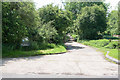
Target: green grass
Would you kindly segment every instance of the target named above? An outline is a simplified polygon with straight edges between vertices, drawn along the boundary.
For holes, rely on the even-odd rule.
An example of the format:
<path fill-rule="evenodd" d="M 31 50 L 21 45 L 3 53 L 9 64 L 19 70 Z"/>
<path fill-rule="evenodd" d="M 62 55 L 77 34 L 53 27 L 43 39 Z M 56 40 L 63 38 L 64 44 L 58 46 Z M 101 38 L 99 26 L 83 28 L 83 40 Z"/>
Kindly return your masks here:
<path fill-rule="evenodd" d="M 107 53 L 108 50 L 109 52 L 109 56 L 110 56 L 116 59 L 120 60 L 118 57 L 118 45 L 119 46 L 117 41 L 108 42 L 110 41 L 106 39 L 102 39 L 98 40 L 80 40 L 79 42 L 84 44 L 85 45 L 91 46 L 98 49 L 100 51 L 104 53 L 105 56 Z M 117 47 L 113 47 L 116 46 L 117 46 Z"/>
<path fill-rule="evenodd" d="M 6 53 L 3 53 L 2 56 L 4 58 L 9 58 L 22 57 L 32 56 L 43 55 L 47 55 L 55 53 L 59 53 L 66 52 L 66 50 L 65 46 L 61 45 L 54 45 L 54 48 L 50 49 L 43 50 L 39 50 L 25 51 L 18 50 L 12 51 L 6 51 Z"/>
<path fill-rule="evenodd" d="M 110 50 L 109 56 L 113 56 L 112 57 L 117 59 L 120 60 L 118 57 L 119 55 L 118 54 L 118 50 L 116 49 L 110 49 L 109 52 Z"/>
<path fill-rule="evenodd" d="M 109 52 L 109 54 L 108 55 L 116 59 L 120 60 L 118 57 L 118 49 L 114 49 L 102 48 L 98 48 L 98 50 L 104 53 L 104 55 L 106 55 L 108 50 Z"/>

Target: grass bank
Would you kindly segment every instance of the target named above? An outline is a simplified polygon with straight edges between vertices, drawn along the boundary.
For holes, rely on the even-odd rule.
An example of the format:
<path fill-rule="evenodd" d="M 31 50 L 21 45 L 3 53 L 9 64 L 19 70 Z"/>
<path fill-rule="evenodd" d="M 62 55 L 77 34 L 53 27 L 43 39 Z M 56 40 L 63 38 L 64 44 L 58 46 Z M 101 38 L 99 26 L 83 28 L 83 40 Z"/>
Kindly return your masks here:
<path fill-rule="evenodd" d="M 100 51 L 104 53 L 105 56 L 107 53 L 108 50 L 109 52 L 109 56 L 110 56 L 116 59 L 120 60 L 118 57 L 119 57 L 118 53 L 118 49 L 120 46 L 118 45 L 118 41 L 111 41 L 111 42 L 107 39 L 102 39 L 98 40 L 83 40 L 77 41 L 85 45 L 91 46 L 98 49 Z"/>
<path fill-rule="evenodd" d="M 60 45 L 50 44 L 48 45 L 53 47 L 51 48 L 49 48 L 37 50 L 30 50 L 26 51 L 22 50 L 6 50 L 8 49 L 4 50 L 3 48 L 3 52 L 2 57 L 5 58 L 11 58 L 22 57 L 33 56 L 42 55 L 46 55 L 58 53 L 62 53 L 67 51 L 64 45 L 62 45 L 58 44 Z M 42 45 L 41 44 L 41 46 L 42 46 Z"/>

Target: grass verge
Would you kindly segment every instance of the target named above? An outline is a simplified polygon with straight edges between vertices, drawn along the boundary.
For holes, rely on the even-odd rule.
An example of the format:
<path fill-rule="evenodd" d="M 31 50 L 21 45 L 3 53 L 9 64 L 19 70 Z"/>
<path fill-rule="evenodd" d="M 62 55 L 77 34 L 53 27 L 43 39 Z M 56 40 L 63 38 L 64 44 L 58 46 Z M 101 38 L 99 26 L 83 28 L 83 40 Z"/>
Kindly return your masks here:
<path fill-rule="evenodd" d="M 39 50 L 25 51 L 17 50 L 11 51 L 7 51 L 4 53 L 2 55 L 3 58 L 11 58 L 22 57 L 33 56 L 42 55 L 46 55 L 58 53 L 62 53 L 67 51 L 64 45 L 55 45 L 54 48 L 50 49 L 43 50 Z"/>
<path fill-rule="evenodd" d="M 110 41 L 106 39 L 101 39 L 99 40 L 86 40 L 78 41 L 81 43 L 85 45 L 91 46 L 98 49 L 100 51 L 104 53 L 104 57 L 107 53 L 108 50 L 109 52 L 109 56 L 110 56 L 116 59 L 120 60 L 120 58 L 117 57 L 119 57 L 118 52 L 118 48 L 117 50 L 118 46 L 119 46 L 117 41 L 108 42 Z M 114 44 L 113 45 L 113 43 L 114 43 Z M 114 47 L 115 46 L 117 47 Z"/>
<path fill-rule="evenodd" d="M 98 48 L 98 50 L 104 53 L 104 57 L 107 53 L 108 50 L 109 52 L 109 54 L 108 55 L 118 60 L 120 60 L 118 57 L 118 49 L 112 49 L 102 48 Z"/>

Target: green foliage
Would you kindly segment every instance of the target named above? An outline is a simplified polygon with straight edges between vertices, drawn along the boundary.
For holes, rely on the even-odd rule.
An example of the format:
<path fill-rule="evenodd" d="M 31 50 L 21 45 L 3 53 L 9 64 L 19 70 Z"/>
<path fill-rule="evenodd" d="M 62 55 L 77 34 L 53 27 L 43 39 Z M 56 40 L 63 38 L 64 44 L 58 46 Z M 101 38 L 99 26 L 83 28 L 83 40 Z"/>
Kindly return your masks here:
<path fill-rule="evenodd" d="M 55 48 L 56 45 L 52 43 L 40 43 L 39 49 L 40 48 L 42 50 L 51 49 Z"/>
<path fill-rule="evenodd" d="M 71 34 L 71 35 L 75 42 L 76 40 L 77 42 L 78 37 L 79 36 L 75 34 Z"/>
<path fill-rule="evenodd" d="M 109 52 L 110 50 L 109 56 L 110 56 L 116 59 L 120 60 L 119 55 L 118 49 L 110 49 Z"/>
<path fill-rule="evenodd" d="M 79 14 L 76 20 L 74 25 L 77 29 L 77 34 L 79 34 L 79 39 L 98 39 L 100 36 L 97 35 L 101 35 L 103 31 L 104 32 L 106 29 L 106 13 L 105 9 L 101 6 L 93 5 L 95 6 L 89 7 L 85 7 L 81 10 L 81 14 Z"/>
<path fill-rule="evenodd" d="M 118 45 L 118 41 L 113 41 L 109 42 L 109 40 L 105 39 L 102 39 L 98 40 L 88 40 L 90 41 L 86 40 L 80 40 L 79 42 L 84 44 L 90 46 L 94 47 L 103 52 L 105 56 L 107 53 L 108 50 L 109 52 L 109 56 L 113 57 L 114 58 L 118 59 L 119 54 L 118 53 L 118 46 L 120 49 L 120 45 Z M 119 60 L 120 60 L 120 59 L 119 58 Z"/>
<path fill-rule="evenodd" d="M 102 48 L 97 48 L 99 51 L 103 52 L 106 57 L 107 51 L 109 51 L 109 54 L 108 55 L 116 59 L 120 60 L 118 57 L 119 57 L 118 50 L 119 49 L 112 49 L 101 47 Z M 108 58 L 107 60 L 109 60 Z"/>
<path fill-rule="evenodd" d="M 5 53 L 7 50 L 7 52 L 12 51 L 16 49 L 16 46 L 11 45 L 13 46 L 9 45 L 2 44 L 2 53 Z"/>
<path fill-rule="evenodd" d="M 34 23 L 34 18 L 35 8 L 33 3 L 17 2 L 4 2 L 2 5 L 2 10 L 3 8 L 2 15 L 2 39 L 3 43 L 7 43 L 10 44 L 15 43 L 13 44 L 18 44 L 19 47 L 22 40 L 25 36 L 29 35 L 30 29 L 32 29 L 35 22 Z"/>
<path fill-rule="evenodd" d="M 47 22 L 49 23 L 44 23 L 43 25 L 43 23 L 40 25 L 39 26 L 37 29 L 37 31 L 40 37 L 41 36 L 45 42 L 49 42 L 51 39 L 55 39 L 56 35 L 57 35 L 57 31 L 53 26 L 51 23 L 53 22 Z"/>
<path fill-rule="evenodd" d="M 109 40 L 103 39 L 99 39 L 101 40 L 92 40 L 84 42 L 85 45 L 88 45 L 96 47 L 103 47 L 109 44 Z"/>
<path fill-rule="evenodd" d="M 35 9 L 35 7 L 34 3 L 28 2 L 4 2 L 2 5 L 2 10 L 3 8 L 2 15 L 3 13 L 2 20 L 3 18 L 2 25 L 2 34 L 3 32 L 2 39 L 3 43 L 2 50 L 4 54 L 3 53 L 3 57 L 18 57 L 35 55 L 42 54 L 47 54 L 55 52 L 55 53 L 60 52 L 64 52 L 67 50 L 61 45 L 56 45 L 50 42 L 58 42 L 56 38 L 57 35 L 58 39 L 60 36 L 57 34 L 61 32 L 63 33 L 66 30 L 62 28 L 67 28 L 69 25 L 70 21 L 69 17 L 71 17 L 70 13 L 66 11 L 63 11 L 60 9 L 51 5 L 47 7 L 43 8 L 40 9 L 40 12 Z M 28 40 L 28 43 L 29 41 L 30 46 L 20 46 L 22 42 L 22 40 L 26 38 L 27 36 Z M 43 13 L 41 17 L 39 14 L 41 12 L 42 12 L 43 11 Z M 41 50 L 45 51 L 47 52 L 41 52 Z M 54 11 L 58 11 L 59 12 L 54 12 Z M 62 35 L 61 35 L 62 37 L 64 36 Z M 64 24 L 61 24 L 62 23 Z M 59 25 L 60 24 L 62 25 Z M 34 50 L 36 51 L 33 51 Z M 40 51 L 37 51 L 38 50 Z M 59 51 L 56 51 L 57 50 Z"/>
<path fill-rule="evenodd" d="M 118 46 L 118 41 L 114 41 L 110 42 L 107 46 L 106 44 L 105 48 L 115 49 L 118 49 L 119 44 Z"/>
<path fill-rule="evenodd" d="M 4 2 L 2 5 L 3 10 L 2 13 L 3 14 L 2 19 L 2 27 L 3 31 L 2 29 L 3 52 L 3 57 L 16 57 L 29 56 L 43 54 L 49 54 L 62 52 L 66 52 L 65 46 L 60 44 L 68 40 L 70 38 L 66 36 L 66 34 L 72 32 L 70 31 L 76 30 L 76 32 L 78 36 L 73 35 L 73 37 L 78 37 L 81 39 L 97 39 L 102 33 L 106 28 L 106 10 L 107 10 L 106 6 L 103 2 L 97 3 L 71 3 L 66 3 L 66 7 L 65 5 L 66 10 L 59 9 L 58 6 L 54 6 L 51 4 L 43 7 L 37 10 L 36 11 L 34 3 L 28 2 Z M 27 37 L 30 44 L 30 46 L 25 47 L 21 47 L 22 40 L 26 38 Z M 97 41 L 100 43 L 97 43 L 93 41 L 90 45 L 95 44 L 93 45 L 97 44 L 99 47 L 106 46 L 108 43 L 106 40 L 103 44 L 102 42 L 104 41 Z M 74 26 L 72 26 L 73 22 L 75 23 Z M 78 18 L 77 19 L 77 20 L 74 19 Z M 55 43 L 57 44 L 52 44 Z"/>
<path fill-rule="evenodd" d="M 30 44 L 29 49 L 32 50 L 38 50 L 39 48 L 38 42 L 34 41 L 30 42 Z"/>
<path fill-rule="evenodd" d="M 79 42 L 84 44 L 87 45 L 94 46 L 92 47 L 102 48 L 102 47 L 110 49 L 116 49 L 120 48 L 119 44 L 118 46 L 118 41 L 112 41 L 110 42 L 109 40 L 105 39 L 101 39 L 99 40 L 80 40 Z"/>
<path fill-rule="evenodd" d="M 39 9 L 38 12 L 39 10 L 39 15 L 42 20 L 43 20 L 45 24 L 51 21 L 53 21 L 52 26 L 57 30 L 58 36 L 56 36 L 56 40 L 58 40 L 58 38 L 60 39 L 64 39 L 65 34 L 68 32 L 68 28 L 70 27 L 72 20 L 71 21 L 72 17 L 71 12 L 67 11 L 64 11 L 58 8 L 58 6 L 54 6 L 51 4 L 46 6 L 45 6 Z M 61 38 L 59 38 L 60 36 Z"/>
<path fill-rule="evenodd" d="M 118 31 L 120 31 L 120 1 L 118 4 Z"/>
<path fill-rule="evenodd" d="M 65 5 L 65 9 L 71 11 L 72 12 L 74 16 L 73 15 L 73 19 L 74 21 L 77 17 L 77 15 L 82 13 L 81 9 L 82 11 L 82 8 L 86 7 L 90 7 L 96 5 L 100 6 L 101 4 L 103 8 L 107 11 L 109 5 L 104 3 L 105 2 L 66 2 Z"/>
<path fill-rule="evenodd" d="M 22 57 L 32 56 L 45 55 L 54 54 L 59 53 L 66 52 L 65 46 L 63 45 L 58 44 L 60 45 L 51 44 L 49 44 L 47 45 L 54 48 L 48 48 L 44 50 L 45 49 L 41 50 L 33 50 L 29 51 L 15 50 L 11 51 L 13 50 L 6 50 L 6 48 L 2 48 L 5 50 L 2 55 L 3 58 L 9 58 Z M 42 45 L 40 46 L 45 46 L 43 45 Z"/>
<path fill-rule="evenodd" d="M 117 10 L 113 10 L 108 16 L 108 22 L 107 23 L 108 25 L 106 33 L 114 35 L 115 34 L 120 34 L 119 30 L 118 29 L 118 11 Z"/>

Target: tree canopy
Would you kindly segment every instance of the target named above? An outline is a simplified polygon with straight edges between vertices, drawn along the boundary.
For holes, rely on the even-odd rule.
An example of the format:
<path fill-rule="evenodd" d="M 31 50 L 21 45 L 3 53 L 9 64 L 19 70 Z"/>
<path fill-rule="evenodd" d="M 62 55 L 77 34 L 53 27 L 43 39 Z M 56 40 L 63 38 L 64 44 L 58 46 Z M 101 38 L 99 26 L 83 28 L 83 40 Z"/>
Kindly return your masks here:
<path fill-rule="evenodd" d="M 52 24 L 53 26 L 57 31 L 59 39 L 60 37 L 63 41 L 63 36 L 65 36 L 65 32 L 66 34 L 68 30 L 67 30 L 69 26 L 70 28 L 70 26 L 72 22 L 72 15 L 70 11 L 63 11 L 63 10 L 58 8 L 58 6 L 54 6 L 51 4 L 46 6 L 45 6 L 41 8 L 37 11 L 39 11 L 39 16 L 43 21 L 44 23 L 48 23 L 49 21 L 53 21 Z"/>
<path fill-rule="evenodd" d="M 118 11 L 117 10 L 113 10 L 108 16 L 108 20 L 107 25 L 108 23 L 107 30 L 108 33 L 113 35 L 114 34 L 120 34 L 118 30 Z"/>
<path fill-rule="evenodd" d="M 62 9 L 57 6 L 55 6 L 52 4 L 47 5 L 42 7 L 38 9 L 35 9 L 35 4 L 31 2 L 4 2 L 2 5 L 3 10 L 2 13 L 2 30 L 2 38 L 3 36 L 2 40 L 4 44 L 17 44 L 19 47 L 23 39 L 27 37 L 31 44 L 35 43 L 36 45 L 38 44 L 39 45 L 42 43 L 58 43 L 62 42 L 63 43 L 66 37 L 66 34 L 71 32 L 74 31 L 79 37 L 79 39 L 98 39 L 100 34 L 101 36 L 106 29 L 107 26 L 107 31 L 109 31 L 113 34 L 118 34 L 117 31 L 117 11 L 112 11 L 108 16 L 108 27 L 106 24 L 107 19 L 106 21 L 107 15 L 106 17 L 108 6 L 107 8 L 108 5 L 103 2 L 70 2 L 72 3 L 66 2 L 65 5 L 65 10 Z"/>
<path fill-rule="evenodd" d="M 106 13 L 103 7 L 102 6 L 98 6 L 96 5 L 94 6 L 89 7 L 85 7 L 81 10 L 81 14 L 79 14 L 75 22 L 75 24 L 74 24 L 77 29 L 78 34 L 77 32 L 78 35 L 79 33 L 79 38 L 82 39 L 97 39 L 98 38 L 98 34 L 99 35 L 106 30 Z"/>
<path fill-rule="evenodd" d="M 2 13 L 2 20 L 3 18 L 2 24 L 3 28 L 2 26 L 3 31 L 2 29 L 3 38 L 2 38 L 4 43 L 9 43 L 20 44 L 22 38 L 23 38 L 28 35 L 29 35 L 30 30 L 29 32 L 29 30 L 33 28 L 35 25 L 35 21 L 34 23 L 35 18 L 35 14 L 34 16 L 35 10 L 35 5 L 32 3 L 15 2 L 4 2 L 2 5 L 3 10 Z"/>
<path fill-rule="evenodd" d="M 82 11 L 82 8 L 89 6 L 88 7 L 96 5 L 100 6 L 101 4 L 102 6 L 105 10 L 106 11 L 107 11 L 108 5 L 108 4 L 103 3 L 105 2 L 66 2 L 65 5 L 65 9 L 71 11 L 72 12 L 74 16 L 73 17 L 74 21 L 76 19 L 78 14 L 82 13 L 81 9 Z"/>

